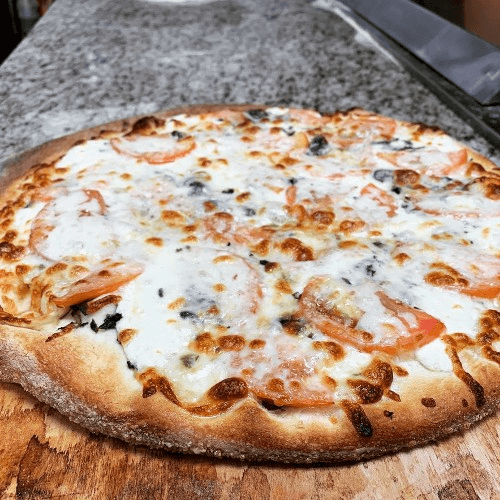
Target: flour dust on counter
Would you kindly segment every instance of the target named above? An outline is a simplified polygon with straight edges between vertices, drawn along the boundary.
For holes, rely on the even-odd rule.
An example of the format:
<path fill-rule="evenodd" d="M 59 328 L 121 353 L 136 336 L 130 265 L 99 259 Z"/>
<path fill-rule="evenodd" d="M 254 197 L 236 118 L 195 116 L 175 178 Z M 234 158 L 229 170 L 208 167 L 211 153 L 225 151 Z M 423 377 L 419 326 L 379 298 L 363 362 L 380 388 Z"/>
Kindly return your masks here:
<path fill-rule="evenodd" d="M 50 142 L 13 166 L 25 173 L 8 182 L 2 196 L 0 262 L 3 283 L 0 301 L 0 379 L 22 384 L 28 391 L 87 428 L 139 444 L 191 453 L 283 462 L 355 461 L 419 445 L 466 428 L 497 409 L 500 366 L 500 168 L 435 127 L 400 121 L 359 109 L 324 115 L 308 109 L 248 106 L 198 106 L 115 122 Z"/>

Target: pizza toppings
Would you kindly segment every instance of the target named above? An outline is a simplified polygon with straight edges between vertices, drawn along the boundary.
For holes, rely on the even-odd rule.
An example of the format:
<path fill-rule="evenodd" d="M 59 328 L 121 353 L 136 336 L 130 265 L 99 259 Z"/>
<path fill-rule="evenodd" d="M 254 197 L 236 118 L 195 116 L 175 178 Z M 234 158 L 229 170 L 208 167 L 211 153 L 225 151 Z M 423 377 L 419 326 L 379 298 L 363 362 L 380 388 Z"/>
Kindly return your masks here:
<path fill-rule="evenodd" d="M 463 350 L 472 350 L 491 362 L 499 363 L 497 312 L 500 284 L 498 172 L 470 160 L 468 150 L 440 133 L 359 110 L 324 116 L 312 111 L 271 108 L 159 119 L 151 116 L 138 120 L 128 132 L 79 143 L 54 165 L 41 166 L 18 183 L 24 197 L 8 195 L 0 215 L 5 234 L 0 244 L 0 257 L 6 265 L 0 319 L 3 324 L 25 326 L 71 315 L 70 320 L 46 337 L 52 343 L 67 335 L 115 335 L 143 387 L 143 398 L 160 397 L 197 417 L 215 416 L 251 398 L 280 416 L 297 411 L 342 411 L 358 435 L 366 439 L 376 432 L 363 407 L 386 402 L 401 403 L 405 378 L 419 370 L 453 373 L 472 393 L 479 408 L 486 403 L 480 384 L 466 371 L 460 357 Z M 428 409 L 439 406 L 439 397 L 424 396 L 420 403 Z M 385 409 L 383 414 L 392 419 L 395 413 Z"/>

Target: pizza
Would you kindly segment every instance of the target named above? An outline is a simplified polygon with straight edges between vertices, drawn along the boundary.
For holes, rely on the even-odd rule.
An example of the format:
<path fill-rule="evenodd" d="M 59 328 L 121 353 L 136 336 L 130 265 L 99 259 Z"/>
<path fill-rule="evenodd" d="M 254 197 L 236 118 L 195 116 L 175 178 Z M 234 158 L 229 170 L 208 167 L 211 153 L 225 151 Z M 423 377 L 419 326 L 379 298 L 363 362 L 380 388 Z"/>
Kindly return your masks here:
<path fill-rule="evenodd" d="M 175 451 L 245 459 L 305 463 L 361 460 L 427 443 L 466 428 L 496 410 L 500 396 L 500 168 L 437 128 L 398 120 L 359 109 L 323 115 L 313 110 L 277 107 L 212 105 L 178 109 L 108 124 L 58 139 L 28 152 L 6 166 L 2 179 L 0 263 L 0 379 L 17 384 L 87 429 L 138 444 Z"/>

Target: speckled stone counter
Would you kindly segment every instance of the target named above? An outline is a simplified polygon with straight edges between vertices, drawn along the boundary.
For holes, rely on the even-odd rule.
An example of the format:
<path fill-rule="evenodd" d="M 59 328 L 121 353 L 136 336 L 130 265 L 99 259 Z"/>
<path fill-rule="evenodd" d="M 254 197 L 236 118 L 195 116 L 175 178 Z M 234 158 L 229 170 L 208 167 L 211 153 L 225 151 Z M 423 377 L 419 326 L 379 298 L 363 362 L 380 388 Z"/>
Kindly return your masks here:
<path fill-rule="evenodd" d="M 103 122 L 181 105 L 200 103 L 241 103 L 245 102 L 313 107 L 325 113 L 357 106 L 396 117 L 436 125 L 500 163 L 500 154 L 392 59 L 379 51 L 336 14 L 319 8 L 319 3 L 305 0 L 225 0 L 182 4 L 133 0 L 57 0 L 28 36 L 0 68 L 0 161 L 50 139 Z"/>

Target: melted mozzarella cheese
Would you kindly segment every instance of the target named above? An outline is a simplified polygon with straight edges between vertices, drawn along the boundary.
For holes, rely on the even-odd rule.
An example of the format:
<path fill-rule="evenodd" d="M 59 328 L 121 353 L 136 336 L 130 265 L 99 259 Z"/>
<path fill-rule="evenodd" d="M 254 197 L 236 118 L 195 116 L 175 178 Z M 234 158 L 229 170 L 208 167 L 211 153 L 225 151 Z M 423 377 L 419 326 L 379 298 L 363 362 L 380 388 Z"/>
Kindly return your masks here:
<path fill-rule="evenodd" d="M 139 372 L 152 367 L 168 378 L 180 400 L 195 403 L 216 383 L 229 377 L 244 377 L 254 390 L 272 400 L 269 380 L 278 378 L 312 393 L 325 393 L 324 376 L 339 382 L 335 399 L 352 398 L 344 381 L 363 372 L 375 355 L 345 344 L 337 360 L 319 347 L 343 340 L 297 317 L 302 292 L 319 277 L 326 277 L 339 294 L 353 293 L 351 308 L 343 312 L 361 311 L 355 328 L 382 338 L 388 329 L 398 331 L 417 327 L 416 315 L 406 311 L 397 316 L 378 299 L 379 292 L 442 321 L 448 333 L 464 333 L 474 338 L 484 309 L 499 307 L 493 300 L 464 294 L 460 290 L 431 285 L 425 278 L 433 263 L 442 261 L 473 280 L 498 279 L 500 223 L 498 202 L 477 191 L 442 186 L 440 170 L 459 146 L 452 140 L 438 135 L 430 145 L 425 134 L 416 139 L 399 128 L 391 141 L 375 139 L 370 131 L 361 132 L 362 140 L 347 146 L 332 141 L 319 153 L 310 146 L 318 132 L 315 114 L 300 120 L 290 111 L 271 107 L 262 120 L 254 116 L 242 124 L 240 115 L 210 116 L 202 124 L 197 117 L 180 116 L 167 121 L 156 136 L 140 136 L 114 144 L 101 138 L 73 147 L 57 164 L 68 171 L 57 187 L 45 193 L 46 199 L 16 212 L 16 223 L 27 234 L 39 229 L 31 258 L 31 276 L 55 262 L 80 261 L 91 272 L 111 261 L 140 266 L 145 271 L 119 288 L 117 332 L 132 331 L 122 343 L 126 357 Z M 453 370 L 442 340 L 437 339 L 402 357 L 430 370 L 448 372 Z M 396 168 L 412 169 L 420 174 L 423 189 L 395 186 L 392 181 Z M 179 148 L 178 136 L 193 136 L 196 148 L 160 165 L 150 160 Z M 481 251 L 486 265 L 472 267 L 477 251 Z M 383 155 L 398 153 L 398 168 Z M 487 214 L 483 219 L 470 215 L 475 212 Z M 337 130 L 331 122 L 324 130 Z M 309 147 L 300 146 L 306 137 Z"/>

